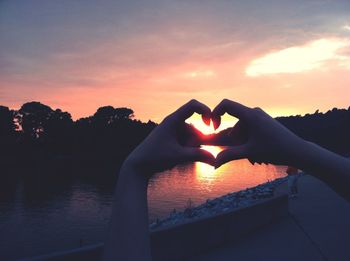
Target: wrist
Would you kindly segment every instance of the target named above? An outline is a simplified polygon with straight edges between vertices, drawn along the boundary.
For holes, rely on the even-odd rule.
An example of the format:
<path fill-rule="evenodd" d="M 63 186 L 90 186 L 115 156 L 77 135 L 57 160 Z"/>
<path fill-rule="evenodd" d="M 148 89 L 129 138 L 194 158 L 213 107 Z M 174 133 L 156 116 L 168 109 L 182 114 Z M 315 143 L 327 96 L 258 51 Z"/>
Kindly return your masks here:
<path fill-rule="evenodd" d="M 134 161 L 128 159 L 126 160 L 125 160 L 120 169 L 119 174 L 119 178 L 124 179 L 125 179 L 128 181 L 140 183 L 148 183 L 148 180 L 150 175 L 148 175 L 143 171 L 141 169 Z"/>
<path fill-rule="evenodd" d="M 293 148 L 291 151 L 290 160 L 291 158 L 291 164 L 288 164 L 295 167 L 299 169 L 304 169 L 305 167 L 306 161 L 309 157 L 309 150 L 310 146 L 313 146 L 309 142 L 298 137 L 298 139 L 294 144 Z"/>

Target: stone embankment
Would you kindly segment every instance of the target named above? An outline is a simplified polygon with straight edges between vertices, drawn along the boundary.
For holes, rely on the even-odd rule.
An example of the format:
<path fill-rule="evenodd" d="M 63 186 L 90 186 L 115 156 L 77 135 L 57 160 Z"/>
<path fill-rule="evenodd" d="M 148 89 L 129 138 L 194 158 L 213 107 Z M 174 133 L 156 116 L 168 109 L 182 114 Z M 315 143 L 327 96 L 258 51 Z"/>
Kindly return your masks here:
<path fill-rule="evenodd" d="M 194 221 L 199 218 L 204 218 L 227 212 L 239 208 L 251 205 L 258 202 L 260 200 L 274 197 L 274 191 L 277 186 L 282 183 L 286 181 L 288 177 L 283 177 L 257 186 L 240 191 L 232 193 L 227 194 L 223 196 L 211 200 L 209 199 L 204 203 L 198 206 L 194 207 L 190 199 L 186 208 L 183 212 L 178 212 L 174 209 L 167 218 L 159 220 L 158 219 L 150 225 L 150 230 L 154 229 L 163 228 L 170 226 Z"/>

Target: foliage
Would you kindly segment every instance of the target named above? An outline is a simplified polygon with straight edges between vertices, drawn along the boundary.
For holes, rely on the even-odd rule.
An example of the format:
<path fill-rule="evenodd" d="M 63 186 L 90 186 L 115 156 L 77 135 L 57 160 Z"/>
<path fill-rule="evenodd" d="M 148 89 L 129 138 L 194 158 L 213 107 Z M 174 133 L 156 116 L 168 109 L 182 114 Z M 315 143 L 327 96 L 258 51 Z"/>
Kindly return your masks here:
<path fill-rule="evenodd" d="M 3 137 L 15 134 L 16 126 L 14 120 L 14 111 L 10 110 L 8 107 L 2 106 L 0 104 L 0 137 Z"/>
<path fill-rule="evenodd" d="M 1 158 L 9 165 L 18 165 L 29 167 L 33 165 L 55 165 L 57 162 L 65 164 L 69 163 L 80 167 L 103 166 L 114 166 L 122 161 L 148 134 L 157 125 L 150 121 L 146 123 L 134 119 L 134 111 L 129 108 L 115 108 L 111 106 L 105 106 L 98 109 L 93 116 L 83 118 L 73 121 L 70 114 L 59 109 L 54 110 L 50 107 L 39 102 L 29 102 L 22 105 L 20 109 L 16 111 L 11 111 L 8 107 L 0 106 L 0 140 L 4 140 L 5 136 L 12 135 L 14 138 L 6 143 L 6 148 L 2 151 Z M 17 131 L 16 124 L 18 125 Z"/>
<path fill-rule="evenodd" d="M 0 106 L 0 142 L 1 148 L 0 153 L 0 164 L 5 167 L 47 167 L 50 173 L 53 168 L 59 169 L 63 166 L 91 169 L 95 167 L 101 169 L 106 167 L 115 170 L 132 150 L 149 134 L 156 125 L 153 121 L 144 122 L 134 119 L 134 111 L 129 108 L 115 108 L 111 106 L 100 107 L 93 115 L 73 121 L 70 114 L 59 109 L 54 109 L 39 102 L 27 102 L 18 110 L 11 110 L 4 106 Z M 350 132 L 350 109 L 334 109 L 322 114 L 318 110 L 314 114 L 310 114 L 276 118 L 283 124 L 298 135 L 306 139 L 339 153 L 350 153 L 350 140 L 348 136 Z M 180 143 L 187 146 L 198 146 L 202 143 L 229 145 L 232 127 L 215 135 L 203 135 L 191 125 L 185 124 L 177 130 Z M 61 176 L 66 171 L 59 171 Z"/>

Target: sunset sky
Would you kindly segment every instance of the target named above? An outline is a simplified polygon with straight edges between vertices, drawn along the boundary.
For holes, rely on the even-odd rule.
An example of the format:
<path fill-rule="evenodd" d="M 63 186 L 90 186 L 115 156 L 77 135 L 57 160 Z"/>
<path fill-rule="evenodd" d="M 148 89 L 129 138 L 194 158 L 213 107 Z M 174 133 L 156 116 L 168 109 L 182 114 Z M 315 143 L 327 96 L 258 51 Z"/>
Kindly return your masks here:
<path fill-rule="evenodd" d="M 350 1 L 313 0 L 235 1 L 222 0 L 120 1 L 61 0 L 57 1 L 5 0 L 0 2 L 0 104 L 16 109 L 25 102 L 35 100 L 71 113 L 74 119 L 92 114 L 102 105 L 125 106 L 132 108 L 137 118 L 147 121 L 151 119 L 158 122 L 165 116 L 190 99 L 195 98 L 213 108 L 222 98 L 229 98 L 253 107 L 261 107 L 274 116 L 313 112 L 317 109 L 325 111 L 334 107 L 347 108 L 350 104 Z"/>

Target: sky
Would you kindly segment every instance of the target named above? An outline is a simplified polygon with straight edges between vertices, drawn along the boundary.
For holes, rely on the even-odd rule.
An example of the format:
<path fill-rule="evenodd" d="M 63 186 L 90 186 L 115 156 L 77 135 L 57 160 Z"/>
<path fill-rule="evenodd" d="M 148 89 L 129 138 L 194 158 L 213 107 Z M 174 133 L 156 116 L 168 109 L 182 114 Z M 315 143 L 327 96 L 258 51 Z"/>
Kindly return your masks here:
<path fill-rule="evenodd" d="M 326 111 L 334 107 L 347 108 L 350 104 L 350 0 L 275 0 L 271 1 L 185 0 L 114 1 L 110 0 L 62 0 L 58 1 L 36 0 L 1 0 L 0 5 L 0 104 L 16 109 L 27 101 L 39 101 L 54 108 L 60 108 L 71 113 L 74 119 L 91 115 L 101 106 L 130 107 L 135 111 L 136 118 L 146 121 L 150 119 L 157 122 L 189 100 L 195 98 L 212 108 L 224 98 L 232 99 L 251 107 L 261 107 L 273 116 L 304 114 L 318 110 Z M 194 117 L 193 122 L 199 121 L 199 117 Z"/>

